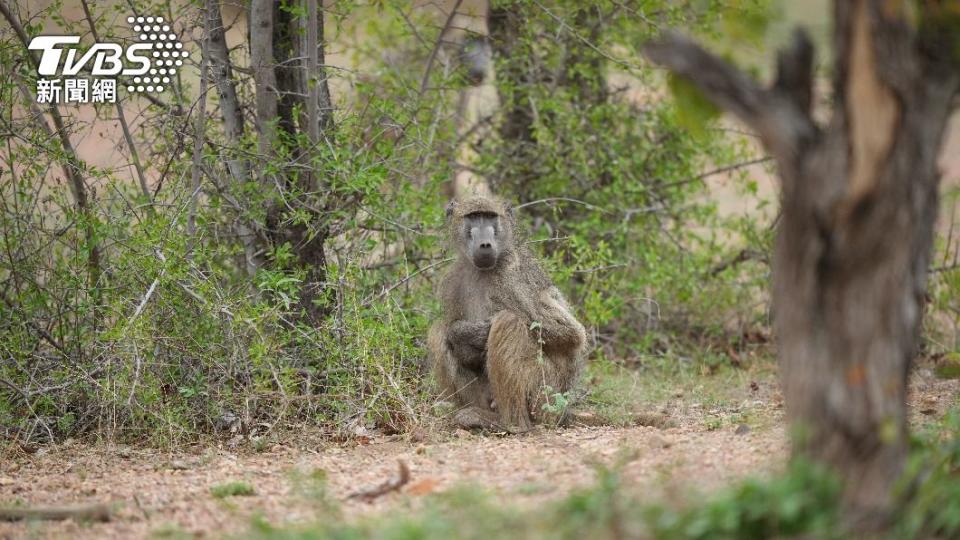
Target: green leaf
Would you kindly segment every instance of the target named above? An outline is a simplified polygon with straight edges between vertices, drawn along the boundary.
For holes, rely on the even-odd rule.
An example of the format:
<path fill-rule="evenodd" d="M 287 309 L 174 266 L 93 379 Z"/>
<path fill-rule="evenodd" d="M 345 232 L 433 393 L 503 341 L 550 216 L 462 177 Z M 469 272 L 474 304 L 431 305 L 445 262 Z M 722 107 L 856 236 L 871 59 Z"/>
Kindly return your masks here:
<path fill-rule="evenodd" d="M 720 110 L 693 84 L 689 80 L 671 73 L 668 78 L 668 85 L 675 102 L 678 123 L 692 135 L 699 138 L 705 135 L 707 124 L 720 115 Z"/>

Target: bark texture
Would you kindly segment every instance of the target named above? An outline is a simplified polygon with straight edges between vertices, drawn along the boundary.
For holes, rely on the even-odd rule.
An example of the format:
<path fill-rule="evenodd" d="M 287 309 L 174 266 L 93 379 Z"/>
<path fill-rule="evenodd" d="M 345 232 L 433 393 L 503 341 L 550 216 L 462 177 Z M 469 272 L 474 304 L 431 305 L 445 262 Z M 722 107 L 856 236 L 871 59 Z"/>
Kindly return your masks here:
<path fill-rule="evenodd" d="M 207 0 L 205 4 L 204 23 L 206 40 L 202 50 L 209 65 L 211 78 L 220 98 L 219 103 L 225 138 L 231 147 L 240 148 L 245 129 L 243 116 L 237 92 L 237 82 L 234 76 L 225 37 L 225 31 L 219 0 Z M 260 265 L 260 250 L 258 246 L 258 238 L 253 227 L 244 216 L 239 216 L 234 228 L 244 247 L 244 266 L 248 276 L 253 276 Z M 231 156 L 227 159 L 226 164 L 232 178 L 234 190 L 240 191 L 249 178 L 249 165 L 246 160 Z"/>
<path fill-rule="evenodd" d="M 277 130 L 285 135 L 282 140 L 275 140 L 274 144 L 292 144 L 298 133 L 306 133 L 312 147 L 290 146 L 289 151 L 293 164 L 308 160 L 333 127 L 332 108 L 324 65 L 323 32 L 324 17 L 319 5 L 311 0 L 306 0 L 303 7 L 307 17 L 298 17 L 280 3 L 264 2 L 264 18 L 271 17 L 270 35 L 263 38 L 265 50 L 269 49 L 269 56 L 263 59 L 262 66 L 270 65 L 270 70 L 264 69 L 264 90 L 271 91 Z M 315 302 L 326 287 L 326 255 L 324 245 L 330 231 L 316 209 L 318 195 L 326 191 L 325 182 L 312 171 L 304 171 L 282 165 L 273 184 L 279 189 L 278 199 L 267 211 L 267 227 L 271 242 L 275 245 L 288 243 L 292 246 L 298 262 L 307 272 L 300 293 L 300 305 L 310 322 L 317 323 L 326 311 Z M 290 208 L 303 208 L 313 218 L 309 224 L 291 220 L 285 215 Z M 271 122 L 273 118 L 257 118 L 260 124 Z M 263 149 L 267 155 L 273 150 Z M 258 95 L 261 84 L 258 80 Z"/>
<path fill-rule="evenodd" d="M 960 80 L 950 32 L 936 22 L 947 10 L 935 2 L 922 4 L 919 27 L 907 17 L 905 4 L 878 0 L 837 0 L 834 5 L 834 101 L 829 122 L 821 127 L 810 117 L 813 50 L 805 34 L 798 30 L 790 47 L 779 54 L 776 80 L 765 89 L 728 64 L 683 37 L 671 34 L 646 47 L 647 57 L 695 83 L 715 104 L 734 114 L 759 133 L 763 143 L 776 160 L 782 182 L 782 214 L 775 247 L 773 287 L 775 323 L 788 416 L 796 432 L 793 451 L 832 466 L 844 480 L 847 508 L 853 521 L 868 527 L 882 524 L 892 506 L 891 489 L 902 470 L 907 447 L 906 393 L 908 372 L 917 347 L 938 197 L 939 172 L 936 163 L 945 124 Z"/>

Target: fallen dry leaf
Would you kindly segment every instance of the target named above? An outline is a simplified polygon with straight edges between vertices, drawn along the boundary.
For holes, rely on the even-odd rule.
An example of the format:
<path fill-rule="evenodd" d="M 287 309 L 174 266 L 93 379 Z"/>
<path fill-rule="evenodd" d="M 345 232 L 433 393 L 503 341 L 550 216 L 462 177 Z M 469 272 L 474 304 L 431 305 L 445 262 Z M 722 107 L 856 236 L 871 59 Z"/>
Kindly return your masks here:
<path fill-rule="evenodd" d="M 427 495 L 434 492 L 439 485 L 439 481 L 433 478 L 425 478 L 412 484 L 406 489 L 406 493 L 416 496 L 420 496 Z"/>

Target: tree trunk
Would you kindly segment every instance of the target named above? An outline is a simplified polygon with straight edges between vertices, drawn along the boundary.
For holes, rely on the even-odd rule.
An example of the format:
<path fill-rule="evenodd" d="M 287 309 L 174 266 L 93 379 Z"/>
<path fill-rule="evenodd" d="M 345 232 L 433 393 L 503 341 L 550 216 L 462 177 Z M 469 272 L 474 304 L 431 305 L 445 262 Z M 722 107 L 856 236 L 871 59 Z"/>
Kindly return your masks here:
<path fill-rule="evenodd" d="M 804 33 L 798 31 L 790 48 L 780 53 L 776 82 L 765 90 L 734 68 L 680 36 L 670 35 L 646 47 L 649 58 L 695 83 L 714 103 L 734 114 L 758 132 L 768 151 L 775 157 L 782 182 L 782 218 L 779 225 L 774 258 L 773 299 L 781 372 L 788 416 L 795 431 L 794 453 L 827 464 L 843 478 L 846 507 L 852 522 L 863 527 L 882 526 L 892 506 L 892 487 L 903 469 L 907 445 L 907 376 L 917 345 L 937 207 L 939 176 L 936 161 L 945 124 L 960 80 L 953 39 L 945 16 L 949 8 L 930 2 L 922 4 L 919 28 L 908 21 L 905 4 L 876 0 L 836 0 L 835 5 L 834 104 L 829 124 L 819 127 L 810 116 L 812 85 L 812 48 Z"/>
<path fill-rule="evenodd" d="M 500 94 L 500 101 L 506 109 L 500 129 L 503 139 L 513 141 L 521 145 L 534 145 L 533 126 L 533 112 L 530 106 L 527 90 L 532 75 L 522 69 L 523 64 L 515 59 L 519 48 L 524 45 L 521 41 L 522 34 L 521 30 L 526 21 L 518 10 L 507 7 L 491 7 L 488 16 L 488 24 L 491 44 L 495 58 L 501 59 L 497 76 L 510 86 L 510 95 Z"/>
<path fill-rule="evenodd" d="M 304 7 L 308 17 L 298 17 L 278 3 L 273 3 L 272 60 L 274 67 L 274 82 L 279 98 L 276 109 L 279 130 L 287 135 L 284 141 L 293 141 L 298 131 L 308 134 L 308 140 L 319 142 L 326 134 L 323 129 L 333 129 L 332 110 L 325 72 L 319 68 L 325 61 L 322 44 L 323 14 L 318 5 Z M 327 228 L 321 221 L 324 217 L 316 214 L 315 208 L 322 205 L 315 200 L 324 191 L 312 172 L 298 171 L 292 167 L 280 173 L 281 197 L 287 200 L 275 203 L 268 211 L 267 224 L 274 244 L 290 243 L 301 267 L 306 270 L 306 277 L 300 289 L 300 306 L 310 322 L 317 323 L 326 312 L 314 302 L 325 288 L 326 272 L 325 242 L 328 236 Z M 312 223 L 288 222 L 284 217 L 287 208 L 306 207 L 313 218 Z M 290 154 L 293 161 L 301 161 L 318 150 L 312 141 L 310 148 L 292 147 Z M 310 200 L 312 204 L 302 204 L 304 200 Z M 301 113 L 295 114 L 299 104 Z"/>
<path fill-rule="evenodd" d="M 275 64 L 273 49 L 274 15 L 274 2 L 270 0 L 253 0 L 250 5 L 249 29 L 250 54 L 255 84 L 256 126 L 259 132 L 258 149 L 262 159 L 268 159 L 272 155 L 275 138 L 275 123 L 278 113 L 277 80 L 274 70 Z M 266 184 L 265 179 L 260 182 Z"/>
<path fill-rule="evenodd" d="M 206 42 L 201 51 L 209 56 L 210 75 L 220 97 L 220 110 L 224 125 L 224 134 L 231 148 L 240 148 L 245 129 L 244 122 L 228 51 L 219 0 L 207 0 L 205 5 L 204 24 L 206 32 Z M 245 269 L 249 276 L 253 276 L 260 265 L 257 236 L 245 217 L 240 215 L 235 225 L 236 233 L 243 245 Z M 231 155 L 226 164 L 233 179 L 234 188 L 239 192 L 248 179 L 249 164 L 244 160 Z"/>

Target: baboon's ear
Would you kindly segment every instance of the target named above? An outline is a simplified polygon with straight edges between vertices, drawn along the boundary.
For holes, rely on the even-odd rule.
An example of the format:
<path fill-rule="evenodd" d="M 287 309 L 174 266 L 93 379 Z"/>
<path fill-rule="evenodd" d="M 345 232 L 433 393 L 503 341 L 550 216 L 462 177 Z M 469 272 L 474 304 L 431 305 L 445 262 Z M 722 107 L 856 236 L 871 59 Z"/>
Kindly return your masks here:
<path fill-rule="evenodd" d="M 515 220 L 516 210 L 515 212 L 516 207 L 514 206 L 507 206 L 507 212 L 508 216 L 511 220 Z"/>
<path fill-rule="evenodd" d="M 451 200 L 445 207 L 445 213 L 447 218 L 451 217 L 457 205 L 456 200 Z"/>

